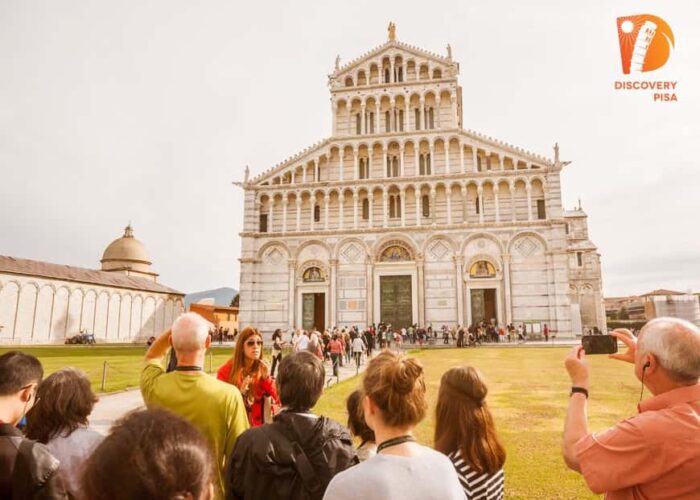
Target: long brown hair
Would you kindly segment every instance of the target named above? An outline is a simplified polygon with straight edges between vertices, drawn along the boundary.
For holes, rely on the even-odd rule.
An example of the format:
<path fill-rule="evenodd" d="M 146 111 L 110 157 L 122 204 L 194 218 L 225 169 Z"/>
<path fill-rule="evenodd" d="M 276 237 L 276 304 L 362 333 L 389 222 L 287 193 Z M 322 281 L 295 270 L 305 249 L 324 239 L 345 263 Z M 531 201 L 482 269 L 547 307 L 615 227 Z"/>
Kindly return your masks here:
<path fill-rule="evenodd" d="M 88 418 L 91 413 L 97 398 L 91 388 L 90 382 L 84 373 L 74 368 L 65 368 L 50 375 L 39 385 L 37 393 L 37 403 L 27 414 L 27 428 L 26 433 L 29 438 L 45 444 L 54 438 L 63 435 L 68 436 L 81 425 L 88 425 Z"/>
<path fill-rule="evenodd" d="M 423 367 L 417 359 L 397 354 L 391 351 L 385 350 L 370 361 L 363 380 L 363 391 L 381 411 L 384 423 L 392 427 L 398 427 L 418 424 L 424 417 L 427 410 L 426 389 L 423 373 Z"/>
<path fill-rule="evenodd" d="M 459 449 L 463 460 L 479 473 L 493 474 L 502 468 L 506 455 L 505 450 L 496 432 L 492 415 L 485 401 L 488 390 L 480 372 L 472 367 L 457 367 L 449 370 L 442 376 L 436 409 L 435 436 L 435 449 L 447 455 Z"/>
<path fill-rule="evenodd" d="M 263 359 L 263 350 L 261 345 L 260 357 L 254 361 L 250 367 L 246 369 L 245 356 L 245 344 L 249 338 L 256 335 L 260 337 L 264 342 L 263 337 L 259 330 L 251 326 L 246 326 L 240 333 L 237 338 L 232 359 L 232 365 L 229 380 L 230 384 L 238 385 L 247 376 L 251 376 L 254 383 L 260 380 L 268 377 L 268 369 L 266 364 Z"/>

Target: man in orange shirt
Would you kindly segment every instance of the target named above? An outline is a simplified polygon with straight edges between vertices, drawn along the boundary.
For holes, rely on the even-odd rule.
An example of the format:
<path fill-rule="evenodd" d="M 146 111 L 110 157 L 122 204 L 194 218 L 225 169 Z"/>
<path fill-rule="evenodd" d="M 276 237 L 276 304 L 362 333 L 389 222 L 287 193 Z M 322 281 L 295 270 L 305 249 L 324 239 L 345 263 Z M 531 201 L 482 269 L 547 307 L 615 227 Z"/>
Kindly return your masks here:
<path fill-rule="evenodd" d="M 566 359 L 565 365 L 573 384 L 565 425 L 563 447 L 564 459 L 568 467 L 581 473 L 592 491 L 596 493 L 606 493 L 606 499 L 700 499 L 700 332 L 698 327 L 686 321 L 674 318 L 658 318 L 647 323 L 640 333 L 638 341 L 628 330 L 616 330 L 611 333 L 628 346 L 628 352 L 610 355 L 610 357 L 634 364 L 636 376 L 654 396 L 638 404 L 639 414 L 623 421 L 604 432 L 589 433 L 587 424 L 588 368 L 582 346 L 575 347 Z"/>

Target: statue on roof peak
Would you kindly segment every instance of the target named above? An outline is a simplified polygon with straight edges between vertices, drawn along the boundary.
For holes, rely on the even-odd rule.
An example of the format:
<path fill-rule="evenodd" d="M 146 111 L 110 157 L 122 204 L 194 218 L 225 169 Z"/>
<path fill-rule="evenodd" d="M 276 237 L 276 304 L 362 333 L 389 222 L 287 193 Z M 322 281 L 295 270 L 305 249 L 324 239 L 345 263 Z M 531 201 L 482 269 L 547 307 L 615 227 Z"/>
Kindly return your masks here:
<path fill-rule="evenodd" d="M 394 22 L 390 22 L 388 26 L 388 37 L 389 41 L 395 41 L 396 39 L 396 26 Z"/>

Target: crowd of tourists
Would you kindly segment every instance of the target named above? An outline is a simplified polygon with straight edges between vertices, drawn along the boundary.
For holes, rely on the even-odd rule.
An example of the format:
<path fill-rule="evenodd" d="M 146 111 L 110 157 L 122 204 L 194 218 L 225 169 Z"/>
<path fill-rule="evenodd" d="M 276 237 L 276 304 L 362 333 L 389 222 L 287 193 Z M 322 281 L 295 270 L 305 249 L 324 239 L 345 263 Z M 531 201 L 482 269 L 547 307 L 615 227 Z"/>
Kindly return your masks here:
<path fill-rule="evenodd" d="M 119 419 L 105 437 L 91 429 L 88 420 L 97 399 L 84 372 L 66 367 L 44 378 L 42 365 L 36 357 L 15 350 L 0 356 L 0 499 L 61 498 L 93 499 L 395 499 L 500 499 L 507 495 L 504 479 L 506 452 L 489 406 L 487 383 L 479 370 L 468 365 L 446 369 L 437 388 L 432 447 L 416 442 L 415 427 L 427 417 L 428 397 L 424 368 L 418 359 L 390 349 L 391 340 L 384 339 L 368 362 L 364 375 L 346 400 L 347 419 L 341 423 L 312 411 L 325 389 L 325 359 L 350 361 L 356 345 L 369 351 L 372 333 L 354 331 L 310 332 L 292 335 L 293 352 L 283 356 L 284 334 L 273 334 L 272 369 L 264 359 L 264 336 L 252 326 L 241 330 L 231 357 L 213 377 L 203 372 L 206 351 L 212 342 L 208 323 L 195 313 L 185 313 L 149 346 L 139 386 L 147 409 L 131 412 Z M 635 375 L 653 395 L 639 403 L 639 413 L 600 433 L 589 433 L 587 414 L 590 369 L 581 346 L 574 347 L 563 362 L 572 382 L 564 430 L 562 455 L 568 467 L 581 473 L 591 490 L 611 498 L 700 499 L 700 328 L 682 320 L 662 318 L 648 322 L 637 338 L 626 329 L 612 332 L 628 349 L 610 357 L 633 364 Z M 168 372 L 166 356 L 170 348 L 175 352 L 176 365 Z"/>

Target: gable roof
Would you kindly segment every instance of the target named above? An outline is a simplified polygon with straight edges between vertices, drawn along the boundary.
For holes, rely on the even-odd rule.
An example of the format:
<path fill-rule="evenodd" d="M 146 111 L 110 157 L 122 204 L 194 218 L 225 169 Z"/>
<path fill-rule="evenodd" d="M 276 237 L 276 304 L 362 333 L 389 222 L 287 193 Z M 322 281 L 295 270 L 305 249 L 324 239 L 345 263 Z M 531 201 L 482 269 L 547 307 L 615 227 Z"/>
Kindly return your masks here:
<path fill-rule="evenodd" d="M 7 256 L 0 256 L 0 273 L 4 273 L 61 280 L 102 286 L 124 288 L 139 291 L 144 291 L 184 296 L 183 293 L 143 277 L 129 276 L 123 274 L 89 269 Z"/>
<path fill-rule="evenodd" d="M 334 78 L 359 65 L 365 61 L 376 56 L 389 48 L 398 48 L 417 56 L 424 57 L 443 64 L 448 65 L 455 64 L 452 59 L 420 48 L 409 44 L 394 40 L 389 40 L 341 66 L 330 75 Z"/>
<path fill-rule="evenodd" d="M 332 138 L 326 138 L 321 140 L 297 153 L 291 156 L 262 172 L 250 180 L 250 184 L 257 184 L 266 180 L 273 175 L 284 168 L 310 154 L 317 151 L 323 147 L 327 146 L 330 142 Z"/>

